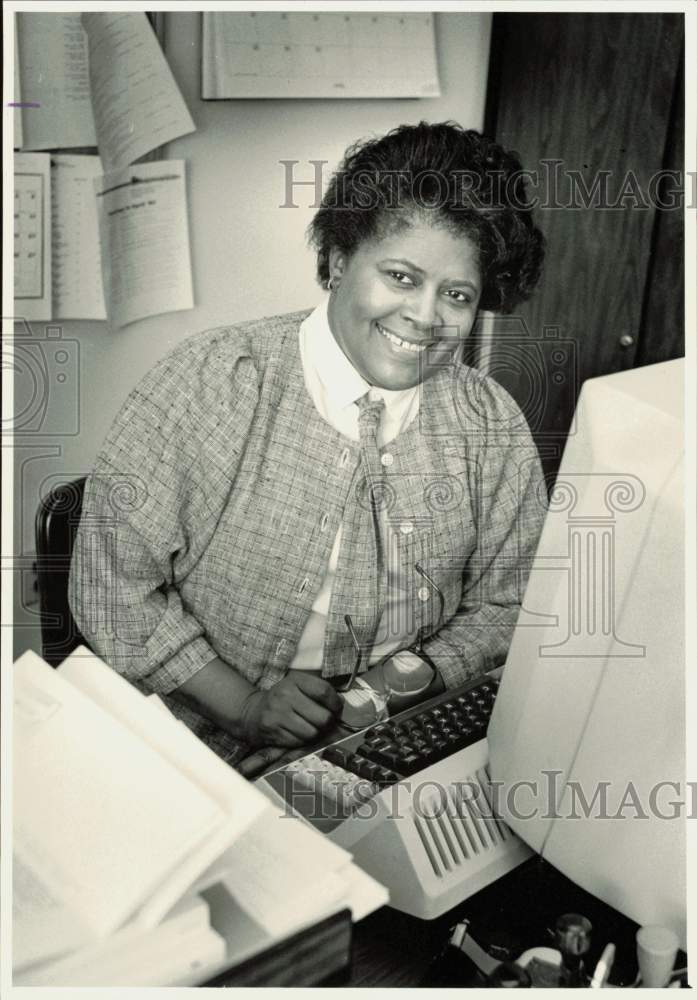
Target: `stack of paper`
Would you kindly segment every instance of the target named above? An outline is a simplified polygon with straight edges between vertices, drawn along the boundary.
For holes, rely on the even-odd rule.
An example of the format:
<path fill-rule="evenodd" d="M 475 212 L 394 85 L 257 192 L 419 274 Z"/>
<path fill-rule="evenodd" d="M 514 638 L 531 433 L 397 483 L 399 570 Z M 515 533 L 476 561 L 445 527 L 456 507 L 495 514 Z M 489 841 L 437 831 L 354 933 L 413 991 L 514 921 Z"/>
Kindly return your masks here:
<path fill-rule="evenodd" d="M 160 705 L 145 697 L 91 653 L 81 647 L 56 672 L 33 653 L 26 653 L 14 667 L 14 878 L 13 965 L 16 985 L 180 985 L 202 979 L 349 905 L 356 920 L 388 900 L 384 889 L 352 865 L 350 856 L 291 815 L 280 816 L 264 795 L 227 765 Z"/>

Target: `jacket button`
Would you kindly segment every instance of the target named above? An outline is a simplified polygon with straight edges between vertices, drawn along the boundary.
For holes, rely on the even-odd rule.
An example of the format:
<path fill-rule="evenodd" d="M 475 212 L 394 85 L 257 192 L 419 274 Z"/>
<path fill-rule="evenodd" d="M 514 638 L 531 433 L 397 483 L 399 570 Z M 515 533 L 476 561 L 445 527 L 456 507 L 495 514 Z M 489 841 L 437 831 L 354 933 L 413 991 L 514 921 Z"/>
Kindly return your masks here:
<path fill-rule="evenodd" d="M 392 465 L 394 461 L 393 455 L 389 453 L 386 453 L 381 456 L 381 463 L 384 467 L 388 467 Z"/>
<path fill-rule="evenodd" d="M 430 593 L 427 587 L 421 587 L 418 591 L 417 595 L 420 601 L 425 603 L 430 599 Z"/>
<path fill-rule="evenodd" d="M 414 528 L 413 524 L 410 522 L 404 522 L 400 524 L 400 531 L 402 534 L 407 535 L 413 532 Z"/>

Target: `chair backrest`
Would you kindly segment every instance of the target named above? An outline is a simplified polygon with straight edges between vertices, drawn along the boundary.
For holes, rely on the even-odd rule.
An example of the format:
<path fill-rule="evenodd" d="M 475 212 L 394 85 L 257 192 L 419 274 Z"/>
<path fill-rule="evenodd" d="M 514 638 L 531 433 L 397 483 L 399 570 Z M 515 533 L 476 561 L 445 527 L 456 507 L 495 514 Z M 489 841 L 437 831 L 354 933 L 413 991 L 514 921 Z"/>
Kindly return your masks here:
<path fill-rule="evenodd" d="M 72 551 L 81 513 L 86 477 L 56 487 L 40 502 L 35 522 L 38 584 L 40 607 L 42 642 L 42 654 L 45 660 L 55 667 L 80 644 L 87 645 L 74 620 L 68 602 L 68 584 Z"/>

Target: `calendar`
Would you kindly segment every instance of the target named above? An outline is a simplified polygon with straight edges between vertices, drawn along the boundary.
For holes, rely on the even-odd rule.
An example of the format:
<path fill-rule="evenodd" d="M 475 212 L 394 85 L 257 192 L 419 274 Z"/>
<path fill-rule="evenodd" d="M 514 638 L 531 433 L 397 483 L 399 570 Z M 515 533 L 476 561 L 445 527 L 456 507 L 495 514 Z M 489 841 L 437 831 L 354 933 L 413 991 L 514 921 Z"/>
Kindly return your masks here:
<path fill-rule="evenodd" d="M 15 299 L 40 299 L 44 296 L 43 247 L 43 218 L 45 202 L 44 177 L 37 173 L 24 173 L 15 175 L 14 204 L 14 249 Z"/>
<path fill-rule="evenodd" d="M 202 43 L 202 99 L 279 98 L 423 98 L 440 96 L 433 15 L 428 13 L 284 12 L 204 12 Z"/>
<path fill-rule="evenodd" d="M 50 320 L 52 316 L 52 259 L 50 211 L 51 201 L 51 167 L 49 154 L 16 152 L 14 159 L 14 315 L 25 320 Z"/>

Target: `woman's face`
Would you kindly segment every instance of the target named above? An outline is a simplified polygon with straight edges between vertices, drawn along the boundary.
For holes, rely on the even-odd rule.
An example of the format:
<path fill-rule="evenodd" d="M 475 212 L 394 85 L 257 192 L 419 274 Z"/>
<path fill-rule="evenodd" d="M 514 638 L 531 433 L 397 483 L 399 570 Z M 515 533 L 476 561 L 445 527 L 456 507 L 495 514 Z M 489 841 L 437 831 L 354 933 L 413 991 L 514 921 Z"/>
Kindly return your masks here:
<path fill-rule="evenodd" d="M 415 219 L 409 227 L 384 238 L 362 243 L 349 258 L 334 250 L 329 261 L 334 290 L 329 301 L 329 323 L 335 339 L 352 364 L 371 385 L 393 390 L 410 388 L 432 376 L 452 361 L 454 339 L 464 340 L 470 334 L 476 315 L 481 289 L 478 250 L 467 237 L 454 235 L 445 228 Z"/>

